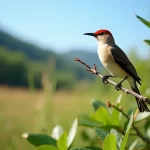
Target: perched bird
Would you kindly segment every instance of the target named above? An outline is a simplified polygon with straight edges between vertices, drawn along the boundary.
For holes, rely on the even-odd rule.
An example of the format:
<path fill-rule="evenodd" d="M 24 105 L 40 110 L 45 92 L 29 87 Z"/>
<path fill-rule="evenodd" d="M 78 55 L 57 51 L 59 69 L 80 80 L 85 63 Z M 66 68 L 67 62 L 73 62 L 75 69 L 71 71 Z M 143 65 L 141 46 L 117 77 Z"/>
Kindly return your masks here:
<path fill-rule="evenodd" d="M 133 91 L 139 94 L 140 94 L 139 90 L 136 83 L 137 82 L 141 85 L 140 81 L 142 80 L 139 77 L 135 68 L 131 62 L 128 58 L 126 54 L 116 45 L 114 38 L 111 32 L 105 29 L 101 29 L 93 33 L 86 33 L 83 35 L 87 35 L 92 36 L 96 38 L 98 43 L 98 55 L 100 60 L 103 65 L 111 74 L 112 75 L 105 75 L 102 79 L 102 80 L 105 84 L 105 81 L 110 77 L 118 77 L 123 78 L 123 80 L 117 84 L 115 88 L 119 90 L 119 89 L 121 85 L 124 80 L 127 80 Z M 144 101 L 141 100 L 135 97 L 140 112 L 145 112 L 143 111 L 149 112 L 150 112 L 150 111 L 144 102 Z"/>

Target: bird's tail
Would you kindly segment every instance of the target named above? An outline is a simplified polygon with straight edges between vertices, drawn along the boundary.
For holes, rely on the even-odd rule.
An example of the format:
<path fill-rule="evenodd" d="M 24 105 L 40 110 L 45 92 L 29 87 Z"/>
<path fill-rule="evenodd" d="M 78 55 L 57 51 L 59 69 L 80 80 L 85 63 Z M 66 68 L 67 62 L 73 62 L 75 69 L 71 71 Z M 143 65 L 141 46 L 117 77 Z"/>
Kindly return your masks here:
<path fill-rule="evenodd" d="M 141 100 L 136 97 L 135 98 L 140 112 L 145 112 L 143 111 L 150 112 L 149 108 L 147 106 L 144 101 Z M 137 93 L 140 94 L 139 90 L 136 84 L 136 81 L 134 81 L 134 86 L 131 86 L 132 90 Z"/>

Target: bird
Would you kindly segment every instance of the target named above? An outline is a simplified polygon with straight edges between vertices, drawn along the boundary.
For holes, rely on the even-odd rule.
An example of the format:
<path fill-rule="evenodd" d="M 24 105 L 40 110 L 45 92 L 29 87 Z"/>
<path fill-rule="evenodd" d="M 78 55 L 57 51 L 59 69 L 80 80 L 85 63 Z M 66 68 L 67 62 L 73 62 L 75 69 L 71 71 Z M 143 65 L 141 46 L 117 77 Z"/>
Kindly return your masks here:
<path fill-rule="evenodd" d="M 102 79 L 103 83 L 107 84 L 107 79 L 111 77 L 116 77 L 123 78 L 115 87 L 118 91 L 122 85 L 122 84 L 126 79 L 129 84 L 132 90 L 137 93 L 140 94 L 137 84 L 138 82 L 141 86 L 141 80 L 137 73 L 137 72 L 134 66 L 125 53 L 115 42 L 115 40 L 112 34 L 109 30 L 105 29 L 100 29 L 95 32 L 91 33 L 85 33 L 82 35 L 86 35 L 95 37 L 97 41 L 98 45 L 98 56 L 100 60 L 103 65 L 110 73 L 110 75 L 104 75 Z M 150 112 L 150 111 L 145 102 L 140 99 L 136 97 L 135 97 L 139 111 L 142 112 Z"/>

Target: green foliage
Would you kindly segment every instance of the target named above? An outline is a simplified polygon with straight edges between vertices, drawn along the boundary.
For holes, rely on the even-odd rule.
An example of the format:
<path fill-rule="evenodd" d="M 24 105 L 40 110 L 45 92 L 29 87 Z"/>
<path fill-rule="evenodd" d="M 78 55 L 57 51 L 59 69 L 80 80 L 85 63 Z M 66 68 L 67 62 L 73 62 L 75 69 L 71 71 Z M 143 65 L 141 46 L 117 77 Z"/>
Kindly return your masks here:
<path fill-rule="evenodd" d="M 75 137 L 77 131 L 78 121 L 76 118 L 72 125 L 68 135 L 67 134 L 66 132 L 61 133 L 62 129 L 61 132 L 59 127 L 59 132 L 55 132 L 53 131 L 52 133 L 53 137 L 57 137 L 59 138 L 55 139 L 50 136 L 41 134 L 26 134 L 28 133 L 23 134 L 23 137 L 28 140 L 31 144 L 39 148 L 37 149 L 40 150 L 49 150 L 51 148 L 54 150 L 57 148 L 60 150 L 67 150 L 71 145 Z M 57 128 L 58 130 L 58 125 Z M 55 129 L 56 131 L 56 126 Z"/>
<path fill-rule="evenodd" d="M 112 123 L 112 118 L 107 109 L 103 107 L 99 107 L 95 113 L 94 112 L 93 118 L 98 121 L 103 123 L 103 125 L 106 125 Z"/>
<path fill-rule="evenodd" d="M 57 144 L 58 149 L 61 150 L 67 150 L 67 133 L 64 132 L 62 136 L 58 139 Z"/>
<path fill-rule="evenodd" d="M 56 147 L 56 140 L 51 137 L 47 135 L 41 134 L 30 134 L 24 133 L 23 136 L 25 138 L 32 144 L 37 147 L 41 146 L 42 145 L 51 145 L 55 147 Z"/>
<path fill-rule="evenodd" d="M 148 119 L 144 126 L 144 129 L 147 137 L 150 139 L 150 133 L 149 135 L 150 131 L 150 122 L 149 117 Z"/>
<path fill-rule="evenodd" d="M 93 107 L 95 111 L 101 106 L 106 107 L 106 105 L 102 102 L 98 100 L 95 100 L 92 102 L 93 106 Z"/>
<path fill-rule="evenodd" d="M 112 127 L 117 128 L 119 125 L 119 121 L 120 123 L 119 117 L 120 113 L 113 109 L 110 113 L 109 109 L 101 102 L 95 101 L 93 101 L 93 107 L 95 111 L 92 115 L 88 116 L 89 115 L 81 115 L 79 118 L 79 124 L 81 125 L 85 125 L 91 127 L 102 127 L 108 130 Z M 119 105 L 118 103 L 117 106 Z"/>
<path fill-rule="evenodd" d="M 62 127 L 58 126 L 55 127 L 53 131 L 51 137 L 46 135 L 34 134 L 30 134 L 27 136 L 27 140 L 32 144 L 38 147 L 39 150 L 48 150 L 51 148 L 47 145 L 53 146 L 52 149 L 65 150 L 99 150 L 125 150 L 128 148 L 132 150 L 134 149 L 137 144 L 138 146 L 137 140 L 132 142 L 130 146 L 128 143 L 129 135 L 133 123 L 137 123 L 137 121 L 133 121 L 133 111 L 128 119 L 126 115 L 125 114 L 125 118 L 129 120 L 127 120 L 127 124 L 123 121 L 123 117 L 119 117 L 123 110 L 119 110 L 120 102 L 121 101 L 117 99 L 117 104 L 113 105 L 110 102 L 109 105 L 110 108 L 104 107 L 104 104 L 98 100 L 92 101 L 93 103 L 92 104 L 95 111 L 92 115 L 88 115 L 84 118 L 79 118 L 79 125 L 77 119 L 75 119 L 69 132 L 69 135 L 68 133 L 63 131 Z M 101 142 L 102 143 L 100 147 L 95 147 L 94 142 L 95 144 L 95 137 L 91 138 L 86 135 L 86 140 L 92 140 L 90 141 L 88 146 L 81 148 L 72 148 L 72 142 L 74 141 L 77 130 L 77 125 L 82 126 L 94 127 L 97 138 L 99 138 Z M 147 114 L 140 116 L 142 114 L 139 114 L 139 117 L 137 114 L 138 121 L 142 121 L 144 119 L 141 119 L 147 117 Z M 147 132 L 149 128 L 149 124 L 145 125 L 146 132 Z M 125 124 L 126 124 L 126 128 L 124 130 L 121 126 Z M 85 123 L 80 124 L 80 121 L 83 119 Z M 55 140 L 52 137 L 57 137 Z M 56 130 L 57 128 L 57 132 L 53 132 Z M 132 129 L 135 129 L 135 125 L 134 128 Z M 134 130 L 137 131 L 138 129 Z"/>
<path fill-rule="evenodd" d="M 43 145 L 41 146 L 40 146 L 36 149 L 39 150 L 59 150 L 57 148 L 49 145 Z"/>
<path fill-rule="evenodd" d="M 149 45 L 150 45 L 150 40 L 146 40 L 148 39 L 144 40 L 145 43 Z"/>
<path fill-rule="evenodd" d="M 101 148 L 95 147 L 85 147 L 92 150 L 103 150 Z"/>
<path fill-rule="evenodd" d="M 117 142 L 117 146 L 120 148 L 123 140 L 123 136 L 119 133 L 118 132 L 117 130 L 113 129 L 111 129 L 110 133 L 115 135 L 116 137 Z"/>
<path fill-rule="evenodd" d="M 120 112 L 118 112 L 115 108 L 112 112 L 112 116 L 114 124 L 113 122 L 113 124 L 117 126 L 121 125 L 120 124 Z M 119 105 L 120 104 L 116 105 L 118 108 Z"/>
<path fill-rule="evenodd" d="M 124 138 L 121 144 L 121 145 L 120 149 L 123 150 L 125 149 L 127 142 L 130 130 L 133 120 L 133 113 L 131 113 L 130 119 L 128 124 Z"/>
<path fill-rule="evenodd" d="M 93 149 L 85 148 L 73 148 L 70 150 L 91 150 Z"/>
<path fill-rule="evenodd" d="M 113 134 L 109 134 L 109 136 L 108 134 L 104 140 L 104 143 L 103 150 L 117 150 L 116 143 L 116 136 Z"/>
<path fill-rule="evenodd" d="M 105 140 L 103 139 L 105 139 L 108 134 L 109 136 L 109 132 L 107 130 L 100 128 L 95 128 L 95 131 L 98 137 L 103 141 Z"/>
<path fill-rule="evenodd" d="M 137 15 L 136 16 L 137 18 L 148 27 L 150 28 L 150 22 L 143 18 Z"/>
<path fill-rule="evenodd" d="M 139 114 L 138 114 L 135 120 L 135 122 L 139 122 L 143 120 L 148 119 L 149 116 L 150 118 L 150 113 L 148 112 L 144 112 Z"/>
<path fill-rule="evenodd" d="M 79 125 L 82 125 L 90 127 L 100 127 L 102 123 L 101 123 L 93 118 L 87 115 L 80 115 L 79 118 Z"/>
<path fill-rule="evenodd" d="M 136 16 L 137 18 L 148 27 L 150 28 L 150 21 L 148 21 L 145 19 L 137 15 Z M 145 43 L 149 45 L 150 45 L 150 40 L 147 39 L 143 41 L 145 42 Z"/>
<path fill-rule="evenodd" d="M 136 140 L 130 145 L 129 150 L 134 150 L 134 149 L 138 142 L 138 140 Z"/>

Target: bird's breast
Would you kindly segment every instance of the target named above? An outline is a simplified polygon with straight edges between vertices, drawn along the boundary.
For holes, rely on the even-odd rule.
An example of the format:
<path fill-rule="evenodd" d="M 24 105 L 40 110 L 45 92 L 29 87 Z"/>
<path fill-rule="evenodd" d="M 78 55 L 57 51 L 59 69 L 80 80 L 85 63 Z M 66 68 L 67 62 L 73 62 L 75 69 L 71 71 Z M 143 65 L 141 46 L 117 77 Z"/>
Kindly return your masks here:
<path fill-rule="evenodd" d="M 105 46 L 106 45 L 102 46 L 99 48 L 98 49 L 98 55 L 100 60 L 105 67 L 107 66 L 109 62 L 113 61 L 112 57 L 108 48 L 107 49 L 107 45 Z"/>
<path fill-rule="evenodd" d="M 117 77 L 121 77 L 121 78 L 126 76 L 127 74 L 114 60 L 112 55 L 111 54 L 111 50 L 110 52 L 109 48 L 105 47 L 102 47 L 98 49 L 98 55 L 101 62 L 104 66 L 105 67 L 106 67 L 111 74 Z"/>

